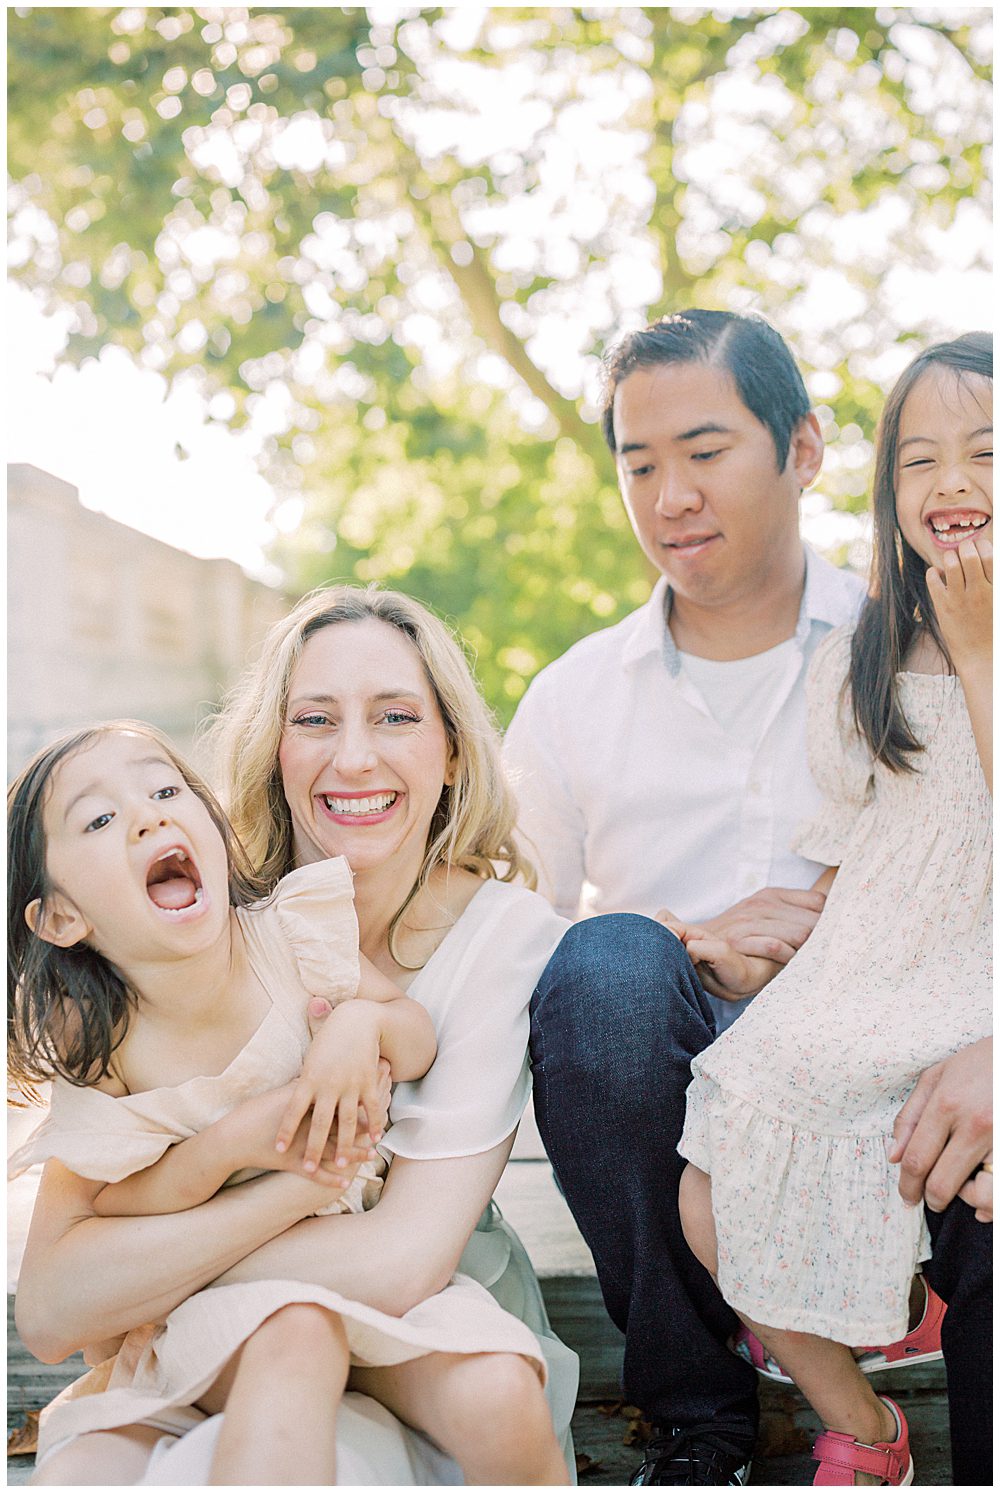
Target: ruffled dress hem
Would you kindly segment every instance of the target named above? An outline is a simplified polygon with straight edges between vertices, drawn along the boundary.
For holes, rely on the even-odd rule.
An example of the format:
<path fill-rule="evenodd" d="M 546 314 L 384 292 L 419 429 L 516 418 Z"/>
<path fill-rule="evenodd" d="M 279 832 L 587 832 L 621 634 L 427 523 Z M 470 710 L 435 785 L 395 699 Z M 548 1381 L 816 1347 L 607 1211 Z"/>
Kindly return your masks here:
<path fill-rule="evenodd" d="M 858 1346 L 897 1341 L 907 1331 L 909 1282 L 919 1263 L 930 1256 L 930 1240 L 922 1210 L 907 1208 L 897 1191 L 898 1169 L 887 1162 L 891 1134 L 818 1133 L 718 1084 L 710 1075 L 696 1068 L 689 1095 L 685 1125 L 678 1148 L 681 1155 L 710 1176 L 718 1255 L 718 1285 L 727 1303 L 759 1323 L 782 1330 L 799 1331 Z M 839 1300 L 834 1308 L 829 1287 L 839 1282 Z M 911 1269 L 901 1268 L 900 1260 L 909 1254 Z"/>

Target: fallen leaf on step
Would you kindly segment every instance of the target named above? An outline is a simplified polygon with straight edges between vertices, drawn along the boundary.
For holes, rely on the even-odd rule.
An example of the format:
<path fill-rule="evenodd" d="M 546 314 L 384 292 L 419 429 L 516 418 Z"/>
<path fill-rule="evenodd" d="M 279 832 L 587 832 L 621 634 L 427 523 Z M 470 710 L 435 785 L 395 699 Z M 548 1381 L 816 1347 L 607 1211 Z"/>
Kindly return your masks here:
<path fill-rule="evenodd" d="M 633 1406 L 624 1406 L 622 1412 L 628 1419 L 628 1426 L 621 1443 L 626 1446 L 644 1445 L 652 1436 L 653 1430 L 652 1423 L 645 1419 L 641 1410 Z"/>
<path fill-rule="evenodd" d="M 576 1469 L 578 1476 L 584 1476 L 590 1473 L 594 1473 L 602 1469 L 602 1463 L 598 1460 L 591 1458 L 588 1454 L 578 1452 L 576 1455 Z"/>
<path fill-rule="evenodd" d="M 17 1427 L 8 1435 L 7 1450 L 8 1457 L 34 1454 L 37 1448 L 39 1411 L 32 1411 L 27 1414 L 23 1424 Z"/>

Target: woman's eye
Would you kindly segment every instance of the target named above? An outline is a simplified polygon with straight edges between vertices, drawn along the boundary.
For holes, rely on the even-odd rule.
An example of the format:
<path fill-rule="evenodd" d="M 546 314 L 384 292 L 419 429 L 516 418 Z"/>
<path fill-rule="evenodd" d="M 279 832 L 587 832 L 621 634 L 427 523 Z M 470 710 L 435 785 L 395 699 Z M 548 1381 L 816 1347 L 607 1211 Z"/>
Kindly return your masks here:
<path fill-rule="evenodd" d="M 329 726 L 331 723 L 328 717 L 320 711 L 313 713 L 304 713 L 297 716 L 289 724 L 314 728 Z"/>
<path fill-rule="evenodd" d="M 705 462 L 709 461 L 722 454 L 725 448 L 719 448 L 714 450 L 692 453 L 692 458 L 694 461 Z"/>
<path fill-rule="evenodd" d="M 397 709 L 395 710 L 391 709 L 384 712 L 382 719 L 387 724 L 393 725 L 411 723 L 417 723 L 420 718 L 411 712 Z"/>
<path fill-rule="evenodd" d="M 112 812 L 106 812 L 98 816 L 85 826 L 85 833 L 90 833 L 102 829 L 106 824 L 110 823 L 114 816 Z"/>
<path fill-rule="evenodd" d="M 180 791 L 179 787 L 171 785 L 167 786 L 155 791 L 152 795 L 153 800 L 171 799 L 177 796 Z"/>
<path fill-rule="evenodd" d="M 627 469 L 627 475 L 631 478 L 641 477 L 647 475 L 653 470 L 652 465 L 646 465 Z"/>
<path fill-rule="evenodd" d="M 930 459 L 926 458 L 920 458 L 909 461 L 903 464 L 904 470 L 930 465 Z"/>
<path fill-rule="evenodd" d="M 993 454 L 992 449 L 987 449 L 989 450 L 977 451 L 974 455 L 974 459 L 978 460 L 983 459 L 992 461 Z"/>

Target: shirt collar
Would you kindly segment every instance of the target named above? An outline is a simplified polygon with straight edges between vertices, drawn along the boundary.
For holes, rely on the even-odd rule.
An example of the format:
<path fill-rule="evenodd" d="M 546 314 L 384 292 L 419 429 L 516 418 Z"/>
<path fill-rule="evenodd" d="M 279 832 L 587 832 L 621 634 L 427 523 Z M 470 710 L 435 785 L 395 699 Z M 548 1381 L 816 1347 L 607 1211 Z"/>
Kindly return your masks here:
<path fill-rule="evenodd" d="M 835 626 L 842 622 L 845 614 L 845 601 L 857 601 L 859 585 L 857 577 L 832 565 L 805 545 L 806 566 L 805 583 L 794 638 L 799 647 L 804 646 L 814 622 Z M 681 667 L 680 656 L 667 623 L 673 594 L 664 576 L 657 581 L 648 602 L 633 615 L 634 626 L 623 650 L 622 659 L 626 667 L 651 654 L 661 654 L 670 676 L 677 676 Z"/>

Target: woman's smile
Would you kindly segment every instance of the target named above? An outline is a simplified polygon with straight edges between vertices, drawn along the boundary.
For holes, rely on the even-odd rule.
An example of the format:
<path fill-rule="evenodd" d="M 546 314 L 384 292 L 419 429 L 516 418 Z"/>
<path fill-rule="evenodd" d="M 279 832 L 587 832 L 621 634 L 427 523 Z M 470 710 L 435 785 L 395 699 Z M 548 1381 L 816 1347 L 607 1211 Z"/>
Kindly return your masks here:
<path fill-rule="evenodd" d="M 398 790 L 374 791 L 354 793 L 319 793 L 316 797 L 325 814 L 335 823 L 362 827 L 386 822 L 402 802 L 404 796 Z"/>

